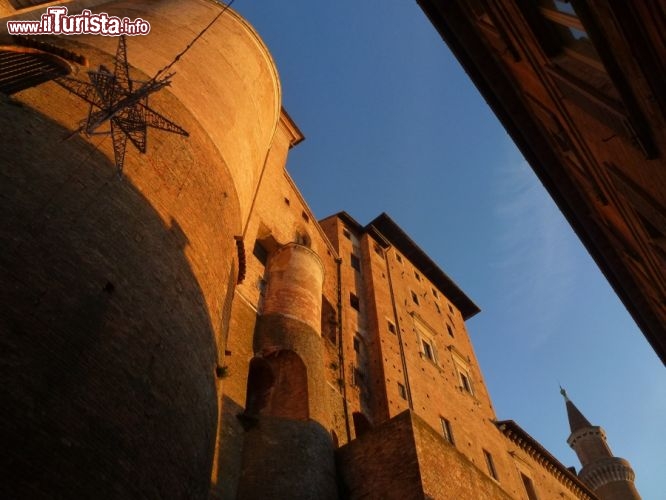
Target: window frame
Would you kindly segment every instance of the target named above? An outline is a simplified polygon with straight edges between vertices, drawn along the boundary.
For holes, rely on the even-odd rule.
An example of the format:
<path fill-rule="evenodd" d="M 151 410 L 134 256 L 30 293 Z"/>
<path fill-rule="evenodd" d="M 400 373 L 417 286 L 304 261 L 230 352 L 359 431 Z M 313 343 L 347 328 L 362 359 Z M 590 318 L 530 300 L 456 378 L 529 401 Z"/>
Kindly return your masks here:
<path fill-rule="evenodd" d="M 360 258 L 356 255 L 352 253 L 350 255 L 350 266 L 358 272 L 361 272 L 361 263 Z"/>
<path fill-rule="evenodd" d="M 490 477 L 499 483 L 499 478 L 492 454 L 484 448 L 482 448 L 483 453 L 486 464 L 488 471 Z"/>
<path fill-rule="evenodd" d="M 444 417 L 440 416 L 440 422 L 442 429 L 444 439 L 451 445 L 455 446 L 455 441 L 452 430 L 451 425 L 449 420 Z"/>

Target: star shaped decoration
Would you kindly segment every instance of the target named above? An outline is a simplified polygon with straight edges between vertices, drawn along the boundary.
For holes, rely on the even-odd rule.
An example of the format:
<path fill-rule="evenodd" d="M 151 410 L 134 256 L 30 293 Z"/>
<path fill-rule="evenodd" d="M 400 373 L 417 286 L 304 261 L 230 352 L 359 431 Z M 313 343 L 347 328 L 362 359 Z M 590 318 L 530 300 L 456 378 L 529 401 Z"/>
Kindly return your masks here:
<path fill-rule="evenodd" d="M 69 137 L 82 132 L 89 136 L 103 134 L 112 136 L 115 162 L 120 177 L 124 164 L 125 154 L 128 138 L 141 154 L 146 152 L 147 133 L 148 127 L 154 128 L 189 137 L 188 132 L 148 106 L 148 96 L 169 85 L 173 72 L 160 78 L 155 77 L 145 82 L 130 79 L 125 35 L 119 37 L 118 48 L 115 56 L 113 73 L 101 64 L 97 70 L 88 71 L 89 83 L 68 77 L 61 77 L 54 80 L 58 84 L 90 104 L 87 117 Z M 98 131 L 107 121 L 110 125 L 110 129 Z"/>

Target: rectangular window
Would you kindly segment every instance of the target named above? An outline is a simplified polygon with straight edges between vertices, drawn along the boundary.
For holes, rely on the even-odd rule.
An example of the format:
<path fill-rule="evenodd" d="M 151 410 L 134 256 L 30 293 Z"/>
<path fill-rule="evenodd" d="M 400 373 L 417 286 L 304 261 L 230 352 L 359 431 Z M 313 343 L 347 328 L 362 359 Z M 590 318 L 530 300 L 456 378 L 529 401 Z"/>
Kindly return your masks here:
<path fill-rule="evenodd" d="M 350 303 L 351 307 L 358 311 L 360 310 L 360 304 L 359 299 L 355 294 L 351 293 L 350 294 Z"/>
<path fill-rule="evenodd" d="M 450 337 L 454 338 L 454 335 L 453 330 L 451 326 L 447 324 L 446 326 L 447 330 L 448 333 Z"/>
<path fill-rule="evenodd" d="M 402 399 L 406 400 L 407 399 L 407 395 L 405 386 L 402 384 L 398 382 L 398 391 Z"/>
<path fill-rule="evenodd" d="M 460 373 L 460 377 L 461 387 L 462 387 L 464 391 L 469 392 L 467 393 L 472 394 L 471 384 L 469 378 L 469 376 L 461 371 Z"/>
<path fill-rule="evenodd" d="M 452 313 L 453 315 L 453 311 L 454 312 L 452 307 L 451 304 L 448 304 L 448 308 L 451 314 Z"/>
<path fill-rule="evenodd" d="M 349 231 L 345 228 L 343 228 L 343 234 L 347 239 L 351 240 L 351 235 Z"/>
<path fill-rule="evenodd" d="M 423 350 L 425 356 L 428 360 L 433 361 L 434 361 L 433 349 L 429 342 L 425 340 L 422 340 Z"/>
<path fill-rule="evenodd" d="M 432 288 L 432 293 L 435 298 L 438 298 L 438 293 L 436 289 Z"/>
<path fill-rule="evenodd" d="M 400 263 L 402 263 L 402 259 L 400 255 L 401 254 L 396 253 L 396 260 Z"/>
<path fill-rule="evenodd" d="M 527 476 L 521 472 L 520 475 L 525 488 L 527 494 L 528 500 L 538 500 L 538 499 L 534 485 L 531 479 Z"/>
<path fill-rule="evenodd" d="M 414 271 L 414 275 L 417 281 L 420 281 L 420 276 L 418 272 Z"/>
<path fill-rule="evenodd" d="M 586 32 L 585 29 L 573 8 L 571 4 L 562 2 L 555 2 L 554 6 L 543 0 L 540 2 L 545 5 L 540 8 L 543 17 L 550 22 L 558 36 L 559 41 L 565 50 L 569 50 L 586 58 L 591 62 L 597 63 L 599 57 Z"/>
<path fill-rule="evenodd" d="M 383 253 L 381 248 L 378 244 L 374 243 L 373 246 L 373 250 L 374 248 L 375 253 L 382 257 L 383 257 Z"/>
<path fill-rule="evenodd" d="M 440 416 L 440 420 L 442 428 L 443 435 L 445 440 L 451 444 L 454 445 L 454 441 L 453 434 L 451 428 L 450 422 L 445 418 Z"/>
<path fill-rule="evenodd" d="M 396 327 L 389 319 L 387 322 L 389 332 L 393 334 L 396 334 Z"/>
<path fill-rule="evenodd" d="M 268 256 L 268 252 L 258 240 L 254 244 L 253 254 L 262 265 L 266 266 Z"/>
<path fill-rule="evenodd" d="M 351 255 L 350 257 L 351 261 L 351 267 L 360 272 L 360 260 L 356 255 L 352 254 Z"/>
<path fill-rule="evenodd" d="M 485 459 L 489 474 L 492 478 L 498 481 L 499 481 L 492 456 L 489 452 L 484 449 L 483 451 Z"/>
<path fill-rule="evenodd" d="M 411 295 L 413 302 L 417 305 L 419 305 L 419 299 L 417 295 L 414 291 L 411 291 Z"/>

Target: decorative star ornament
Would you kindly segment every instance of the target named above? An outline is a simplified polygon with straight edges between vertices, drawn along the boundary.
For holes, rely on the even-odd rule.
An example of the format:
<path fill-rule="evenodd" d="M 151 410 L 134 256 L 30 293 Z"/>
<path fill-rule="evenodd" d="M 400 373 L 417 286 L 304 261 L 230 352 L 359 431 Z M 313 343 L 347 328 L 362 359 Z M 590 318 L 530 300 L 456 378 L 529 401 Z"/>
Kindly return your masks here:
<path fill-rule="evenodd" d="M 82 81 L 67 77 L 61 77 L 54 80 L 58 84 L 90 104 L 87 118 L 81 124 L 69 137 L 81 133 L 88 135 L 112 135 L 115 163 L 120 177 L 122 174 L 128 138 L 141 153 L 146 153 L 147 129 L 150 127 L 185 136 L 189 136 L 188 132 L 148 106 L 148 96 L 171 84 L 172 73 L 159 78 L 155 77 L 145 82 L 130 79 L 125 36 L 120 36 L 114 63 L 114 72 L 109 71 L 105 66 L 100 65 L 98 70 L 87 72 L 90 82 Z M 107 121 L 110 125 L 110 129 L 98 131 Z"/>

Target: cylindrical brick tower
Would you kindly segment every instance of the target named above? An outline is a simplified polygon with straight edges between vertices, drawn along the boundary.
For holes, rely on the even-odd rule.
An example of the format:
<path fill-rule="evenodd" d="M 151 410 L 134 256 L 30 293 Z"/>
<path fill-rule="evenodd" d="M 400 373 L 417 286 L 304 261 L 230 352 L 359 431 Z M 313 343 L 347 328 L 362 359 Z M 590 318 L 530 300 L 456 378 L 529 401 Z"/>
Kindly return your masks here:
<path fill-rule="evenodd" d="M 640 500 L 640 496 L 634 485 L 635 474 L 628 461 L 622 458 L 614 457 L 607 443 L 605 432 L 601 427 L 592 425 L 582 414 L 562 389 L 561 392 L 565 399 L 567 411 L 571 432 L 567 442 L 576 453 L 581 463 L 582 467 L 578 475 L 580 479 L 592 489 L 601 500 Z"/>
<path fill-rule="evenodd" d="M 332 438 L 321 423 L 326 421 L 328 406 L 325 397 L 325 379 L 320 327 L 321 320 L 323 268 L 319 257 L 308 247 L 293 243 L 279 248 L 270 257 L 267 264 L 267 286 L 262 315 L 258 318 L 254 341 L 255 356 L 250 365 L 245 413 L 241 417 L 245 423 L 246 429 L 241 477 L 239 487 L 239 498 L 337 498 Z"/>
<path fill-rule="evenodd" d="M 149 106 L 190 132 L 188 138 L 149 128 L 146 155 L 127 144 L 123 180 L 117 176 L 111 137 L 71 135 L 88 113 L 88 104 L 51 81 L 0 98 L 0 363 L 0 470 L 0 498 L 208 498 L 219 407 L 216 367 L 221 361 L 231 299 L 238 276 L 238 251 L 233 237 L 242 233 L 279 118 L 280 88 L 272 59 L 254 30 L 229 9 L 174 66 L 173 84 L 150 96 Z M 65 2 L 71 15 L 81 8 L 151 22 L 150 35 L 127 38 L 130 78 L 144 82 L 174 59 L 223 8 L 218 2 L 203 0 L 133 0 L 102 2 Z M 88 82 L 87 69 L 113 68 L 118 38 L 102 36 L 40 37 L 40 49 L 52 59 L 74 54 L 91 65 L 86 68 L 70 60 L 71 77 Z M 22 3 L 0 0 L 0 15 L 40 18 L 42 7 L 14 8 Z M 0 57 L 23 49 L 0 31 Z M 31 67 L 17 67 L 27 75 Z"/>

